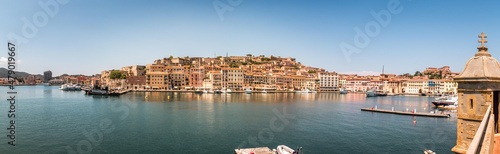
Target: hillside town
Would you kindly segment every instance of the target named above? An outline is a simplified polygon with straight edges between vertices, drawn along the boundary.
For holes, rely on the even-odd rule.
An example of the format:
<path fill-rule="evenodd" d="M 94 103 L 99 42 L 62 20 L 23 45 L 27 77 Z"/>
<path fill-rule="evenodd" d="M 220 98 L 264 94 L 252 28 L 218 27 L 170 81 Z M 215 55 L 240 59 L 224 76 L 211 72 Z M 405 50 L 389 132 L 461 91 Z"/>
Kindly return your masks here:
<path fill-rule="evenodd" d="M 391 74 L 386 74 L 362 76 L 355 74 L 342 74 L 327 71 L 322 68 L 310 67 L 297 62 L 295 58 L 275 56 L 253 55 L 249 54 L 245 56 L 192 57 L 171 57 L 155 60 L 152 64 L 128 66 L 113 70 L 105 70 L 98 74 L 92 76 L 76 75 L 63 75 L 52 78 L 52 72 L 46 71 L 43 76 L 39 75 L 31 75 L 23 79 L 20 84 L 33 85 L 45 83 L 52 85 L 67 84 L 65 83 L 86 85 L 90 87 L 95 87 L 143 91 L 188 91 L 198 89 L 230 89 L 234 91 L 242 91 L 246 89 L 251 89 L 255 91 L 266 90 L 266 91 L 285 92 L 307 90 L 322 92 L 332 92 L 342 90 L 353 92 L 365 92 L 369 90 L 376 90 L 396 94 L 456 94 L 457 88 L 457 83 L 453 81 L 453 77 L 459 75 L 450 70 L 449 66 L 438 68 L 430 67 L 421 72 L 417 71 L 413 74 L 406 73 L 401 75 Z M 7 83 L 7 79 L 1 78 L 0 83 Z"/>

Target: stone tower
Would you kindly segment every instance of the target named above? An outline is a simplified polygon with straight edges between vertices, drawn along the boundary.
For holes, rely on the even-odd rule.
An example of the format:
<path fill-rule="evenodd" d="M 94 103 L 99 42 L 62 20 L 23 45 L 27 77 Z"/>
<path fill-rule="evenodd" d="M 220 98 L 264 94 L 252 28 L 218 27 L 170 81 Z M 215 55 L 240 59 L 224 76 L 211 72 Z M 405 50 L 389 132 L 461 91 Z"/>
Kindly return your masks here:
<path fill-rule="evenodd" d="M 477 47 L 478 51 L 467 63 L 462 73 L 454 79 L 458 84 L 458 104 L 457 117 L 458 115 L 457 124 L 457 140 L 455 145 L 452 150 L 455 153 L 466 153 L 467 150 L 481 122 L 483 117 L 487 110 L 489 105 L 491 105 L 495 114 L 498 115 L 498 93 L 500 90 L 500 64 L 496 59 L 492 57 L 485 45 L 487 36 L 483 32 L 479 35 L 481 46 Z M 498 121 L 498 117 L 495 115 L 495 121 Z"/>

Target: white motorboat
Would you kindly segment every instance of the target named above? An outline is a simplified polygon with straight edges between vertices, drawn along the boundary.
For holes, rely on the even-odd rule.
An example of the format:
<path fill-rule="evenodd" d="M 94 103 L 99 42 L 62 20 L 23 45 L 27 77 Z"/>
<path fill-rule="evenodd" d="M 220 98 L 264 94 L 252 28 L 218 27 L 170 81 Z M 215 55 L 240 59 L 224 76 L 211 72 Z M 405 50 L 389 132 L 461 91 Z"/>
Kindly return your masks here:
<path fill-rule="evenodd" d="M 211 94 L 215 93 L 213 90 L 213 89 L 211 89 L 207 92 Z"/>
<path fill-rule="evenodd" d="M 343 88 L 340 89 L 340 94 L 347 94 L 349 92 Z"/>
<path fill-rule="evenodd" d="M 431 150 L 429 150 L 425 149 L 424 152 L 424 154 L 437 154 Z"/>
<path fill-rule="evenodd" d="M 63 84 L 65 85 L 60 85 L 62 86 L 58 89 L 65 91 L 81 91 L 81 86 L 77 85 Z"/>
<path fill-rule="evenodd" d="M 300 148 L 296 150 L 294 150 L 289 147 L 285 145 L 281 145 L 277 146 L 276 152 L 279 154 L 298 154 L 300 152 L 301 148 Z"/>
<path fill-rule="evenodd" d="M 370 90 L 366 92 L 366 97 L 376 97 L 377 96 L 375 91 L 371 90 Z"/>
<path fill-rule="evenodd" d="M 63 85 L 61 85 L 59 89 L 61 90 L 65 90 L 69 87 L 65 84 Z"/>
<path fill-rule="evenodd" d="M 438 106 L 445 105 L 443 106 L 452 105 L 456 105 L 458 101 L 458 96 L 452 96 L 454 97 L 449 97 L 445 100 L 440 100 L 431 102 L 436 106 Z"/>
<path fill-rule="evenodd" d="M 245 89 L 245 91 L 246 94 L 251 94 L 252 92 L 253 91 L 249 88 Z"/>
<path fill-rule="evenodd" d="M 227 89 L 226 92 L 227 93 L 231 93 L 231 89 Z"/>

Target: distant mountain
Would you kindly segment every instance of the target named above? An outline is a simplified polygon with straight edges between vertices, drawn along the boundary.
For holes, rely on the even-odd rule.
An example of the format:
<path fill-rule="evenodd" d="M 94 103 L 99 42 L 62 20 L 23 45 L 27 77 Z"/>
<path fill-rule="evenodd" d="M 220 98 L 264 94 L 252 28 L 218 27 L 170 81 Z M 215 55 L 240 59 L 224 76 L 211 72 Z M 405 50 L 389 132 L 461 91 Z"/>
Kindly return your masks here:
<path fill-rule="evenodd" d="M 0 78 L 7 78 L 8 76 L 8 72 L 9 70 L 5 68 L 1 67 L 0 70 Z M 30 75 L 32 74 L 30 74 L 25 72 L 21 72 L 15 71 L 15 77 L 20 78 L 24 78 Z"/>

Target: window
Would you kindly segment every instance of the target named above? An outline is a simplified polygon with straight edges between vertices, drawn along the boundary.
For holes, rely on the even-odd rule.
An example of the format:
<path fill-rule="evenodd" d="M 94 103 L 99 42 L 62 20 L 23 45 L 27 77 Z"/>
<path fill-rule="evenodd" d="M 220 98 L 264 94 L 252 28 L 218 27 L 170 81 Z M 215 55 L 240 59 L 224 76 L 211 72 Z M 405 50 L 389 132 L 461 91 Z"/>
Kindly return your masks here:
<path fill-rule="evenodd" d="M 469 104 L 470 109 L 473 109 L 473 99 L 470 99 L 470 106 Z"/>

